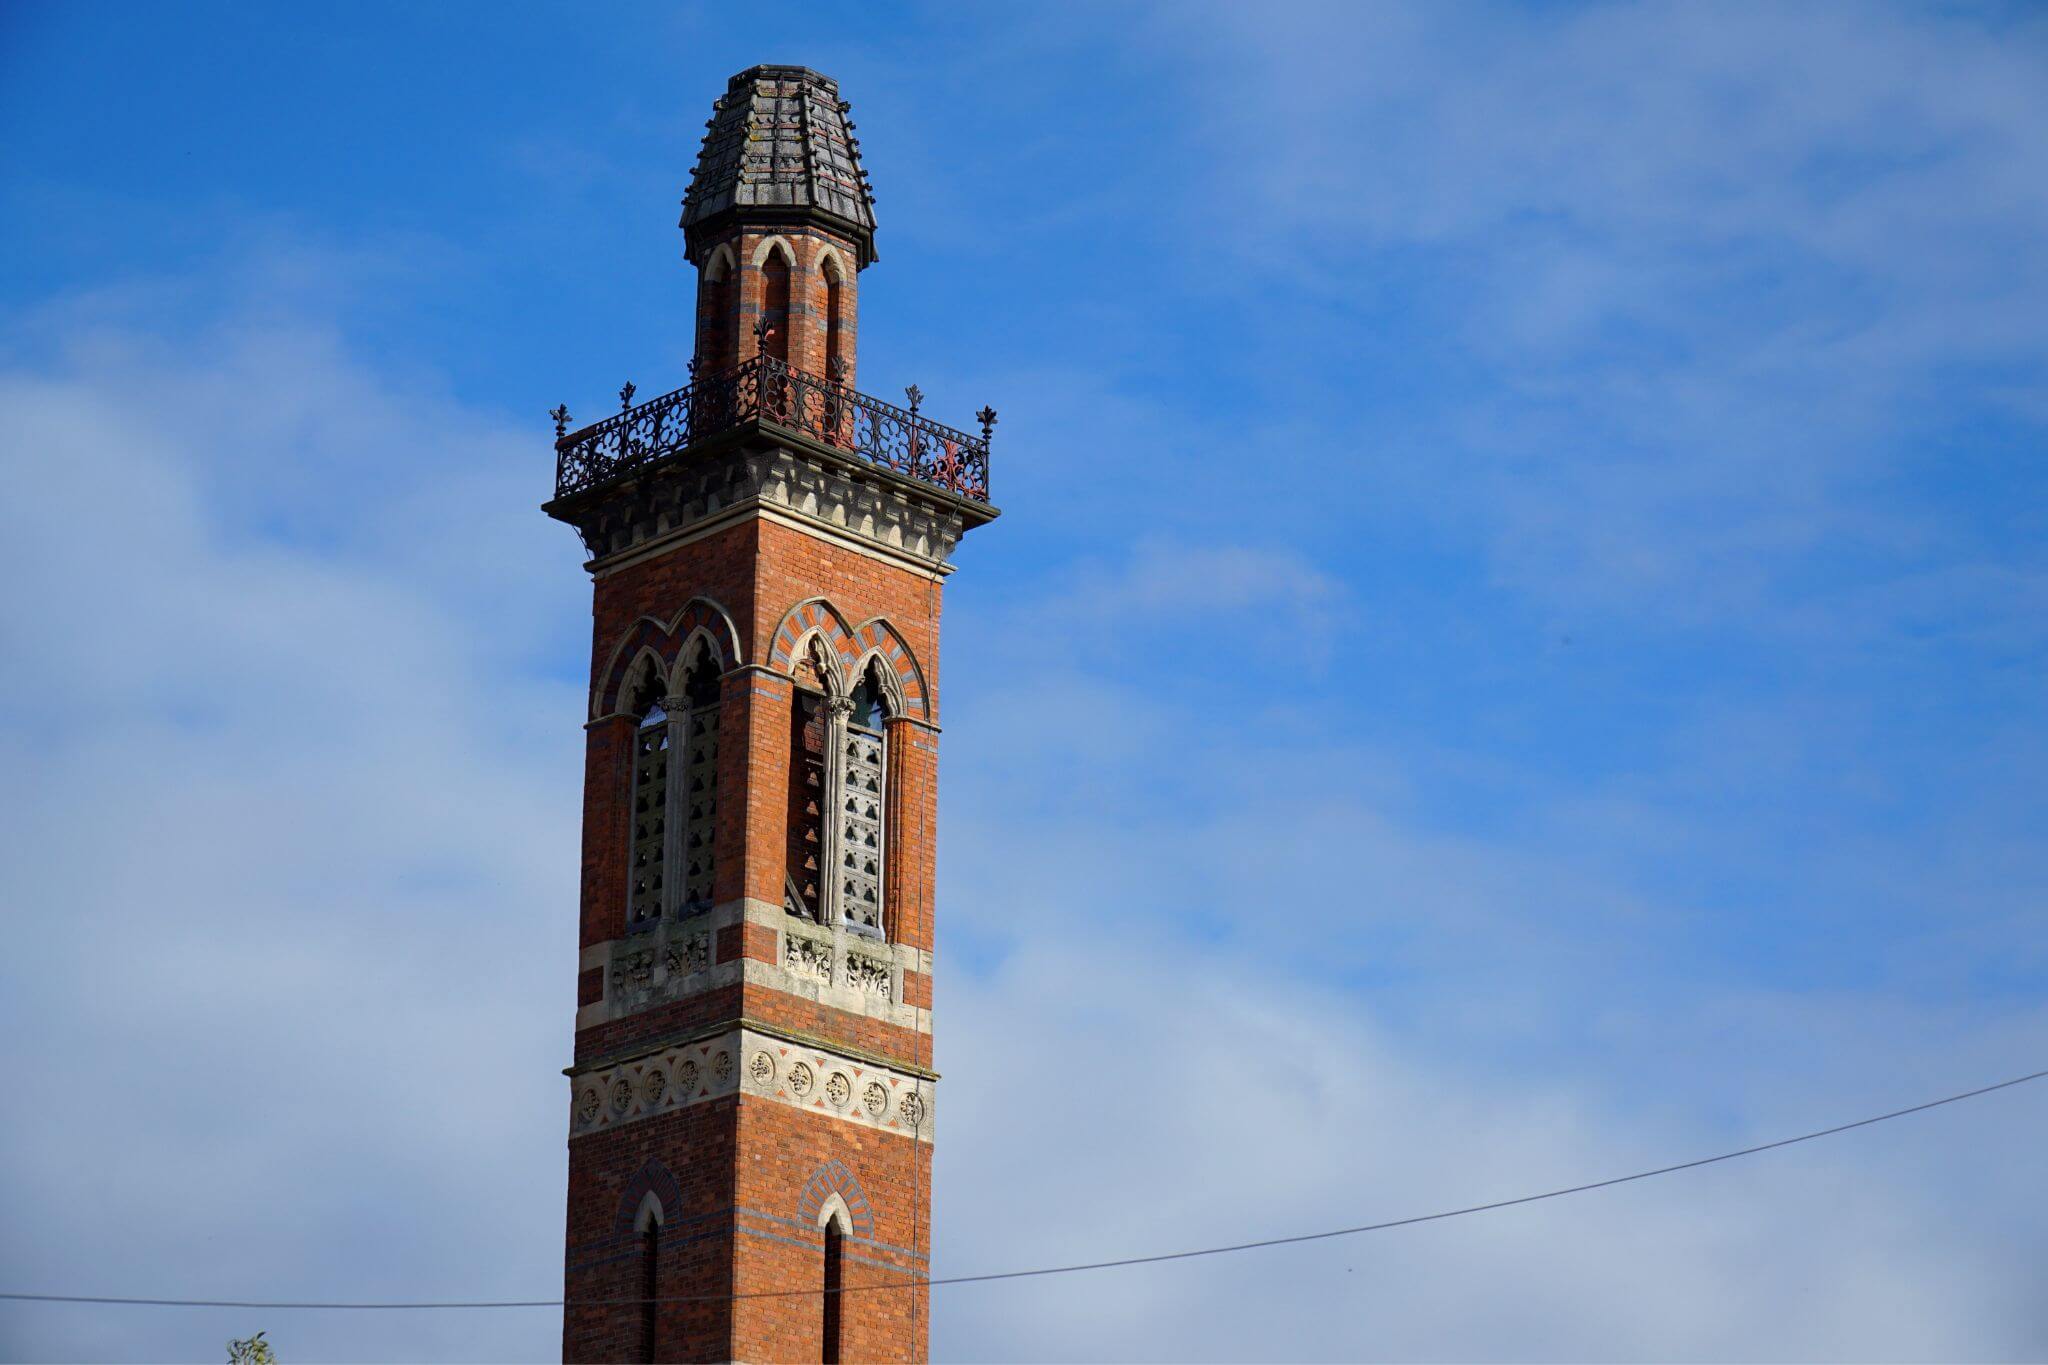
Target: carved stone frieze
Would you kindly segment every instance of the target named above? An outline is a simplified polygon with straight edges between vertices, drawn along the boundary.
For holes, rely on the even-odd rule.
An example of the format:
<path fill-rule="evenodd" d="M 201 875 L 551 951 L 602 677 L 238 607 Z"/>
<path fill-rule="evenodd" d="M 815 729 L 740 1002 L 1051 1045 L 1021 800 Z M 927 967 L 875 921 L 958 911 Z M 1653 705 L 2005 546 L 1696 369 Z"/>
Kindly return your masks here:
<path fill-rule="evenodd" d="M 656 955 L 652 949 L 641 948 L 623 953 L 613 961 L 610 977 L 610 990 L 622 997 L 646 990 L 653 984 L 656 961 Z"/>
<path fill-rule="evenodd" d="M 892 974 L 890 964 L 885 960 L 857 952 L 848 952 L 846 956 L 846 983 L 866 993 L 888 999 L 891 994 Z"/>
<path fill-rule="evenodd" d="M 875 1130 L 931 1140 L 935 1082 L 874 1063 L 851 1058 L 740 1027 L 725 1034 L 672 1047 L 625 1062 L 581 1072 L 571 1077 L 571 1139 L 739 1093 L 776 1102 Z"/>
<path fill-rule="evenodd" d="M 691 979 L 710 970 L 712 933 L 707 916 L 697 916 L 684 921 L 663 920 L 612 945 L 607 962 L 605 1001 L 616 1016 L 683 993 Z"/>
<path fill-rule="evenodd" d="M 622 937 L 584 949 L 583 969 L 601 971 L 602 997 L 579 1008 L 578 1028 L 588 1028 L 743 981 L 798 995 L 827 1007 L 865 1015 L 920 1032 L 930 1027 L 928 1014 L 902 1002 L 904 972 L 931 970 L 929 954 L 844 927 L 826 927 L 792 916 L 768 902 L 734 901 L 682 919 L 665 917 Z M 779 939 L 769 961 L 743 957 L 717 962 L 716 946 L 726 929 L 743 923 L 774 930 Z"/>
<path fill-rule="evenodd" d="M 669 945 L 665 957 L 665 964 L 671 977 L 684 976 L 707 969 L 710 964 L 710 936 L 708 932 L 697 932 Z"/>
<path fill-rule="evenodd" d="M 833 977 L 833 955 L 830 941 L 793 934 L 785 934 L 784 967 L 794 974 L 821 982 L 830 982 Z"/>

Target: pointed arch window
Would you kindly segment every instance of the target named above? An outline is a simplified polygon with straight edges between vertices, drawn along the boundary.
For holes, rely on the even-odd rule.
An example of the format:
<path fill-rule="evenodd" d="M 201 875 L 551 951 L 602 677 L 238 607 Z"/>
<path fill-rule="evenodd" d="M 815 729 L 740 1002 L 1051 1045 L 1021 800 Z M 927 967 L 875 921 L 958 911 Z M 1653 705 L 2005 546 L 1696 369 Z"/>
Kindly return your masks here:
<path fill-rule="evenodd" d="M 663 908 L 667 884 L 671 728 L 667 711 L 659 695 L 647 695 L 636 709 L 640 714 L 633 742 L 630 804 L 632 824 L 628 886 L 628 922 L 631 927 L 658 920 Z"/>
<path fill-rule="evenodd" d="M 826 375 L 836 382 L 846 383 L 848 364 L 845 341 L 845 285 L 836 258 L 827 256 L 823 265 L 823 282 L 824 290 Z"/>
<path fill-rule="evenodd" d="M 630 806 L 632 825 L 628 879 L 628 927 L 648 926 L 665 915 L 694 914 L 710 908 L 714 899 L 720 674 L 713 652 L 701 647 L 671 692 L 663 688 L 658 670 L 650 663 L 635 693 L 638 718 L 632 752 Z"/>
<path fill-rule="evenodd" d="M 663 1212 L 659 1202 L 650 1194 L 639 1215 L 641 1224 L 641 1284 L 640 1288 L 641 1330 L 641 1359 L 652 1363 L 659 1359 L 658 1351 L 660 1259 Z"/>
<path fill-rule="evenodd" d="M 793 702 L 788 822 L 786 911 L 818 923 L 878 937 L 884 935 L 885 855 L 887 837 L 888 723 L 894 705 L 874 663 L 844 696 L 824 692 L 834 674 L 829 661 L 821 657 L 799 664 Z"/>
<path fill-rule="evenodd" d="M 842 1233 L 837 1218 L 826 1222 L 824 1230 L 824 1287 L 822 1310 L 822 1360 L 825 1365 L 838 1365 L 842 1358 L 842 1334 L 843 1262 Z"/>
<path fill-rule="evenodd" d="M 698 361 L 700 370 L 707 373 L 718 373 L 731 368 L 738 362 L 736 349 L 739 301 L 738 278 L 730 248 L 722 244 L 713 253 L 700 278 L 698 337 L 700 342 Z"/>
<path fill-rule="evenodd" d="M 840 787 L 836 801 L 838 836 L 836 851 L 841 916 L 850 927 L 879 936 L 882 932 L 884 839 L 885 831 L 888 699 L 875 668 L 879 665 L 872 663 L 852 692 L 841 746 Z"/>
<path fill-rule="evenodd" d="M 826 696 L 819 689 L 825 684 L 816 663 L 806 660 L 798 669 L 798 685 L 793 694 L 787 815 L 785 911 L 821 924 L 830 923 L 827 898 L 826 818 L 830 720 Z"/>
<path fill-rule="evenodd" d="M 846 289 L 837 257 L 827 253 L 823 258 L 821 269 L 825 320 L 824 373 L 835 387 L 849 385 L 852 378 L 847 345 L 845 318 Z M 828 388 L 825 395 L 822 433 L 828 441 L 843 445 L 852 445 L 854 409 L 841 401 L 837 391 Z"/>
<path fill-rule="evenodd" d="M 681 877 L 679 907 L 684 916 L 711 909 L 714 897 L 720 674 L 710 651 L 704 649 L 686 675 L 683 699 L 687 709 L 682 731 L 681 771 L 683 820 L 678 839 Z"/>
<path fill-rule="evenodd" d="M 779 244 L 769 250 L 762 264 L 761 353 L 786 363 L 789 358 L 789 318 L 791 299 L 791 264 L 786 252 Z"/>

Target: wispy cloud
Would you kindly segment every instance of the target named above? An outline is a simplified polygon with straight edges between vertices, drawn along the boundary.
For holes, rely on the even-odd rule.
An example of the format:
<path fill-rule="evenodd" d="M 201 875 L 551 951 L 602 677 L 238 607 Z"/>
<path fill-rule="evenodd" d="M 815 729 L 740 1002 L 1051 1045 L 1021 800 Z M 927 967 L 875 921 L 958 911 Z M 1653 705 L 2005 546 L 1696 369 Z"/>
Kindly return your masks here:
<path fill-rule="evenodd" d="M 1206 200 L 1260 205 L 1269 236 L 1219 235 L 1237 270 L 1367 300 L 1393 289 L 1417 314 L 1402 329 L 1449 356 L 1483 359 L 1439 427 L 1471 482 L 1443 511 L 1480 511 L 1496 525 L 1495 560 L 1511 582 L 1549 596 L 1691 616 L 1765 610 L 1799 556 L 1821 546 L 1850 553 L 1925 533 L 1927 514 L 1882 496 L 1922 444 L 1982 408 L 2038 423 L 2048 347 L 2036 320 L 2048 309 L 2048 90 L 2039 79 L 2048 31 L 2022 11 L 1991 17 L 1843 8 L 1612 6 L 1542 12 L 1420 7 L 1291 6 L 1276 11 L 1172 6 L 1154 21 L 1190 60 L 1191 105 L 1215 147 Z"/>
<path fill-rule="evenodd" d="M 1287 1233 L 1519 1194 L 1771 1137 L 2004 1075 L 2043 1050 L 2041 556 L 2043 32 L 2021 11 L 1176 5 L 996 21 L 946 14 L 942 41 L 890 31 L 833 49 L 890 158 L 891 239 L 998 270 L 968 308 L 893 266 L 863 298 L 864 374 L 930 364 L 934 410 L 964 411 L 996 388 L 1001 523 L 969 541 L 948 591 L 941 886 L 939 1266 L 970 1272 Z M 10 927 L 0 1019 L 17 1117 L 0 1136 L 9 1284 L 193 1294 L 548 1295 L 558 1281 L 586 588 L 572 537 L 536 516 L 546 443 L 446 376 L 552 349 L 585 368 L 652 314 L 639 265 L 581 273 L 551 244 L 515 311 L 488 311 L 437 357 L 422 277 L 473 256 L 341 226 L 312 246 L 278 219 L 173 273 L 129 272 L 50 299 L 5 338 L 8 500 L 1 512 L 0 696 Z M 944 1358 L 2032 1358 L 2042 1352 L 2040 1095 L 2022 1093 L 1742 1166 L 1362 1243 L 937 1294 L 935 1343 Z M 224 1337 L 268 1325 L 289 1358 L 547 1358 L 558 1348 L 552 1317 L 249 1319 L 7 1310 L 5 1353 L 30 1358 L 210 1357 Z M 672 184 L 679 168 L 615 149 L 565 173 L 568 197 L 491 239 L 589 242 L 620 184 Z M 623 114 L 481 157 L 519 179 L 632 120 Z M 628 28 L 609 88 L 672 88 L 678 55 Z M 693 15 L 690 60 L 756 41 Z M 603 296 L 535 324 L 533 296 Z"/>

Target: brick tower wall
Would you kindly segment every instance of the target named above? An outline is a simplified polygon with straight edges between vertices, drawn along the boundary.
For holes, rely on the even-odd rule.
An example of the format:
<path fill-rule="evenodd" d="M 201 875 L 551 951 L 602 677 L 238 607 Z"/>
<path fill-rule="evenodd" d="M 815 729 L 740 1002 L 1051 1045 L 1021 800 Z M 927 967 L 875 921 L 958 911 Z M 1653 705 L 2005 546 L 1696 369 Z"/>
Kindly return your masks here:
<path fill-rule="evenodd" d="M 804 1059 L 820 1081 L 836 1070 L 860 1089 L 875 1079 L 888 1085 L 883 1123 L 849 1123 L 815 1094 L 805 1106 L 742 1092 L 572 1137 L 567 1291 L 570 1299 L 635 1299 L 641 1290 L 638 1242 L 629 1221 L 650 1160 L 673 1175 L 684 1206 L 665 1210 L 660 1293 L 687 1298 L 823 1287 L 824 1241 L 814 1184 L 822 1171 L 859 1202 L 855 1229 L 843 1242 L 846 1285 L 923 1277 L 929 1252 L 931 1147 L 895 1123 L 905 1093 L 929 1107 L 933 852 L 936 832 L 937 664 L 942 578 L 758 513 L 602 571 L 593 607 L 593 719 L 587 729 L 577 1069 L 606 1077 L 613 1061 L 742 1021 L 773 1031 L 778 1065 Z M 889 949 L 904 959 L 892 1009 L 870 1010 L 791 988 L 785 976 L 783 916 L 793 679 L 774 651 L 791 610 L 820 598 L 832 608 L 828 633 L 853 639 L 868 622 L 884 619 L 916 662 L 926 715 L 891 720 L 885 905 Z M 721 679 L 715 900 L 708 969 L 715 982 L 620 1013 L 608 1007 L 608 964 L 632 944 L 626 925 L 634 716 L 605 713 L 622 669 L 642 647 L 672 654 L 683 642 L 661 631 L 698 601 L 714 602 L 731 620 L 738 663 Z M 821 1299 L 812 1294 L 661 1307 L 661 1357 L 681 1359 L 822 1359 Z M 921 1287 L 845 1293 L 841 1306 L 843 1359 L 922 1359 L 927 1351 L 928 1292 Z M 571 1309 L 564 1318 L 565 1359 L 639 1359 L 642 1325 L 631 1304 Z M 717 1045 L 693 1044 L 707 1073 Z"/>
<path fill-rule="evenodd" d="M 995 518 L 959 439 L 855 394 L 860 271 L 875 259 L 873 199 L 837 83 L 806 67 L 756 66 L 735 75 L 714 105 L 681 216 L 688 259 L 698 267 L 696 387 L 570 434 L 559 408 L 556 517 L 575 526 L 595 559 L 574 1058 L 570 1080 L 565 1359 L 646 1359 L 645 1275 L 657 1281 L 653 1355 L 660 1360 L 822 1360 L 834 1354 L 824 1324 L 836 1315 L 840 1360 L 915 1360 L 927 1354 L 931 1150 L 936 1119 L 932 1035 L 939 630 L 946 562 L 962 534 Z M 853 686 L 876 659 L 892 705 L 879 743 Z M 666 780 L 663 830 L 635 809 L 635 780 L 650 803 L 657 779 Z M 656 697 L 674 704 L 660 734 L 641 727 Z M 843 1294 L 825 1297 L 828 1248 L 837 1248 Z M 815 383 L 759 363 L 763 349 Z M 870 810 L 879 761 L 884 817 Z M 702 863 L 707 821 L 714 865 Z"/>
<path fill-rule="evenodd" d="M 700 275 L 697 310 L 699 372 L 710 372 L 752 359 L 759 351 L 754 325 L 762 318 L 766 301 L 762 252 L 781 242 L 791 257 L 788 364 L 826 379 L 832 377 L 827 340 L 831 312 L 827 260 L 838 281 L 838 354 L 844 365 L 840 382 L 851 388 L 856 384 L 859 254 L 850 239 L 815 226 L 777 226 L 773 228 L 733 228 L 706 248 L 707 271 Z M 714 268 L 722 278 L 712 279 Z"/>

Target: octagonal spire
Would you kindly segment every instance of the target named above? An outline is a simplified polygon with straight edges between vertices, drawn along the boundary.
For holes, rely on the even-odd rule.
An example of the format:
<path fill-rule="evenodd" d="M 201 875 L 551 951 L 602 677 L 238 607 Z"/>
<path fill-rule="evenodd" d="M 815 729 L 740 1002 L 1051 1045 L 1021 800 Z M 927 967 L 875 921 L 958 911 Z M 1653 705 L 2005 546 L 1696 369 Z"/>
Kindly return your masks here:
<path fill-rule="evenodd" d="M 688 259 L 697 264 L 709 241 L 731 224 L 815 221 L 855 243 L 861 268 L 875 259 L 873 202 L 843 100 L 834 81 L 805 66 L 760 65 L 734 75 L 709 120 L 681 217 Z"/>

